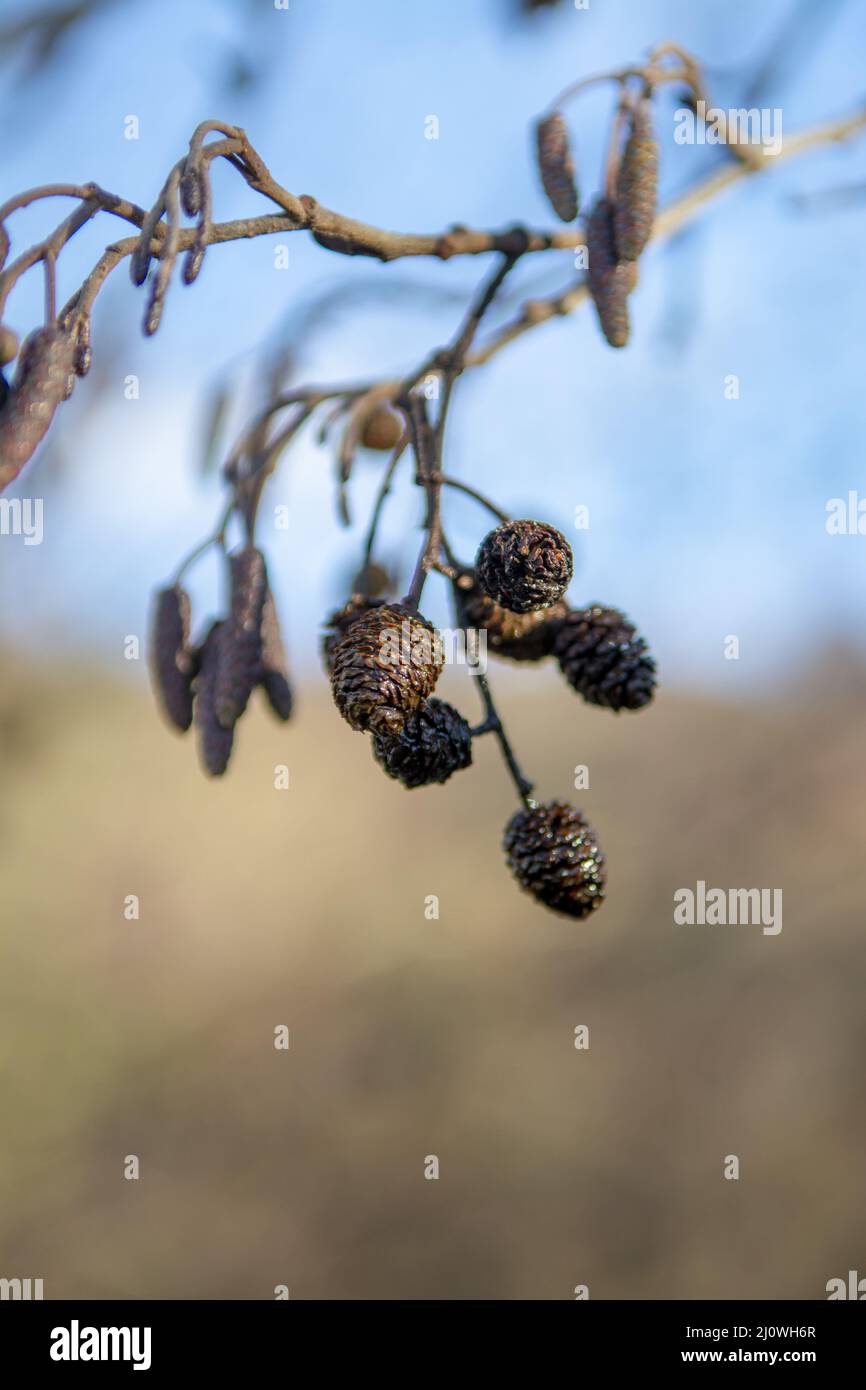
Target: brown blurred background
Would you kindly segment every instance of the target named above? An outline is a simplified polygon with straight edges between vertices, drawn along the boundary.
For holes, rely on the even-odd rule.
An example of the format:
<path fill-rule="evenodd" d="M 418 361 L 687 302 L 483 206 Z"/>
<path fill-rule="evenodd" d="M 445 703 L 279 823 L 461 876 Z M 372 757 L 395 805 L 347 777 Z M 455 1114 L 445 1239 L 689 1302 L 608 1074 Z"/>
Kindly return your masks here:
<path fill-rule="evenodd" d="M 17 668 L 9 657 L 2 698 L 2 889 L 6 920 L 0 964 L 3 1119 L 0 1274 L 44 1279 L 46 1297 L 267 1298 L 284 1282 L 294 1298 L 565 1298 L 582 1282 L 594 1298 L 823 1298 L 826 1280 L 864 1266 L 863 903 L 866 892 L 866 754 L 861 733 L 866 676 L 838 652 L 782 702 L 729 704 L 665 690 L 650 711 L 617 719 L 584 707 L 550 675 L 494 672 L 511 732 L 543 794 L 573 797 L 591 815 L 609 859 L 610 901 L 585 925 L 546 915 L 511 883 L 498 844 L 513 796 L 491 739 L 480 742 L 476 767 L 444 787 L 410 793 L 387 781 L 329 704 L 323 680 L 304 691 L 298 722 L 278 729 L 260 709 L 248 715 L 226 781 L 206 783 L 191 746 L 162 727 L 145 693 L 76 671 Z M 674 926 L 672 892 L 701 878 L 710 884 L 783 888 L 784 928 L 777 938 L 750 927 Z M 465 673 L 450 673 L 444 689 L 473 718 L 477 702 Z M 573 793 L 575 764 L 590 765 L 591 790 Z M 273 790 L 273 766 L 289 765 L 291 789 Z M 740 1156 L 740 1181 L 723 1179 L 725 1155 Z M 124 920 L 124 897 L 140 895 L 140 921 Z M 123 1179 L 125 1155 L 139 1155 L 140 1181 Z M 276 1025 L 291 1028 L 290 1051 L 274 1050 Z M 439 895 L 440 920 L 425 920 L 425 895 Z M 576 1025 L 589 1025 L 590 1050 L 574 1050 Z M 427 1154 L 440 1158 L 440 1181 L 424 1180 Z"/>

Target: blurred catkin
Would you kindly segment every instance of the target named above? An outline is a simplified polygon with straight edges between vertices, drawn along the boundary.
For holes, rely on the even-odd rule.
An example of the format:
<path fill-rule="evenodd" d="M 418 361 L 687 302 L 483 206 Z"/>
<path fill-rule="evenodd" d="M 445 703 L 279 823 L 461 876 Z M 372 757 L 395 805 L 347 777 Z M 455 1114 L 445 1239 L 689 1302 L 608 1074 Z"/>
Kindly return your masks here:
<path fill-rule="evenodd" d="M 157 591 L 153 612 L 150 647 L 150 666 L 153 686 L 166 717 L 178 730 L 187 731 L 192 723 L 193 709 L 192 679 L 195 673 L 196 662 L 189 645 L 190 617 L 190 598 L 180 585 L 176 584 Z"/>
<path fill-rule="evenodd" d="M 579 198 L 575 175 L 575 165 L 566 122 L 561 112 L 555 111 L 539 121 L 536 127 L 537 158 L 544 190 L 557 216 L 564 222 L 571 222 L 578 216 Z"/>
<path fill-rule="evenodd" d="M 230 611 L 219 641 L 220 656 L 216 677 L 214 700 L 217 718 L 222 726 L 229 729 L 243 713 L 261 676 L 262 644 L 262 620 L 268 585 L 264 556 L 257 548 L 249 545 L 230 557 Z"/>
<path fill-rule="evenodd" d="M 76 346 L 72 334 L 56 325 L 50 325 L 35 330 L 25 341 L 21 349 L 11 390 L 0 412 L 0 491 L 12 482 L 31 457 L 47 431 L 59 404 L 68 398 L 75 380 L 74 366 Z"/>
<path fill-rule="evenodd" d="M 658 183 L 659 149 L 653 133 L 652 105 L 648 98 L 640 101 L 632 114 L 631 126 L 617 174 L 614 226 L 617 255 L 620 261 L 635 261 L 642 253 L 650 238 L 656 213 Z"/>

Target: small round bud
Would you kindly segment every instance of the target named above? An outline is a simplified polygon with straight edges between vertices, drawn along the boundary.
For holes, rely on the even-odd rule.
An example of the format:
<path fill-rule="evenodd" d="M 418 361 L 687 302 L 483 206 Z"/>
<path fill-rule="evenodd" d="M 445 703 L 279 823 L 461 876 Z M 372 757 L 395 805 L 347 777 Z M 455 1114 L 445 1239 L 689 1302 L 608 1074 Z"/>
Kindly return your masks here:
<path fill-rule="evenodd" d="M 377 406 L 367 417 L 364 423 L 361 435 L 361 444 L 367 449 L 379 451 L 391 451 L 399 444 L 404 432 L 403 417 L 386 402 Z"/>
<path fill-rule="evenodd" d="M 0 366 L 5 366 L 12 362 L 19 352 L 19 337 L 12 329 L 5 325 L 0 325 Z"/>

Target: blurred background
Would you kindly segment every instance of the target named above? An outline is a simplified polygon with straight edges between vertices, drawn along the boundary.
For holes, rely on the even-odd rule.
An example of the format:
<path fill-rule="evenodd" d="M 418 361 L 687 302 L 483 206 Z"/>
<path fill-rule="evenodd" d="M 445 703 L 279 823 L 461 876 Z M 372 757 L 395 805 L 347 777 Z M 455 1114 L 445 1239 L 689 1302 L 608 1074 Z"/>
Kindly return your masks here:
<path fill-rule="evenodd" d="M 608 350 L 589 311 L 536 328 L 458 386 L 447 465 L 516 513 L 557 523 L 576 545 L 572 601 L 620 605 L 649 636 L 663 680 L 655 705 L 636 718 L 585 708 L 547 667 L 491 671 L 510 734 L 541 795 L 576 800 L 592 819 L 609 860 L 610 901 L 583 926 L 545 915 L 510 882 L 498 843 L 514 797 L 491 741 L 479 742 L 474 769 L 423 793 L 387 782 L 331 706 L 317 656 L 318 625 L 348 587 L 380 470 L 371 454 L 355 469 L 352 532 L 338 528 L 330 454 L 304 435 L 269 486 L 267 504 L 289 507 L 290 528 L 264 537 L 299 688 L 297 719 L 283 729 L 251 710 L 226 779 L 206 783 L 190 747 L 160 725 L 142 661 L 124 659 L 125 638 L 144 634 L 150 592 L 211 527 L 222 505 L 218 471 L 202 465 L 214 395 L 230 389 L 227 444 L 259 402 L 269 355 L 290 347 L 295 382 L 399 375 L 452 335 L 485 262 L 352 261 L 291 235 L 288 270 L 276 270 L 272 237 L 213 248 L 195 288 L 174 287 L 157 337 L 141 338 L 144 297 L 119 270 L 96 304 L 93 367 L 12 495 L 44 498 L 44 543 L 0 536 L 2 936 L 0 940 L 0 1277 L 44 1278 L 46 1297 L 269 1298 L 280 1283 L 296 1298 L 569 1298 L 578 1283 L 600 1298 L 823 1298 L 827 1280 L 865 1267 L 862 904 L 866 882 L 862 535 L 828 535 L 826 503 L 863 485 L 862 259 L 866 140 L 819 150 L 738 185 L 644 261 L 627 352 Z M 780 108 L 785 136 L 862 102 L 863 6 L 843 0 L 704 6 L 661 0 L 414 6 L 394 0 L 124 6 L 110 0 L 51 5 L 0 5 L 1 111 L 17 137 L 5 154 L 0 198 L 41 182 L 91 179 L 148 207 L 201 118 L 241 123 L 283 185 L 366 221 L 403 230 L 552 223 L 530 159 L 529 123 L 571 79 L 634 60 L 667 38 L 701 58 L 716 105 Z M 784 928 L 674 926 L 673 893 L 696 883 L 783 889 Z M 725 151 L 675 146 L 672 98 L 664 98 L 659 129 L 665 202 L 723 163 Z M 572 108 L 584 196 L 597 184 L 612 96 L 599 88 Z M 572 255 L 528 257 L 489 327 L 571 280 Z M 404 571 L 418 550 L 418 502 L 404 485 L 389 502 L 381 553 Z M 64 300 L 122 227 L 103 217 L 74 239 L 59 262 Z M 268 210 L 228 167 L 214 181 L 219 220 Z M 468 558 L 487 524 L 471 503 L 449 499 L 449 531 Z M 23 335 L 41 316 L 42 281 L 32 275 L 11 297 L 7 320 Z M 13 254 L 47 231 L 65 203 L 14 214 Z M 469 675 L 451 670 L 440 691 L 473 720 L 480 706 Z M 215 569 L 196 569 L 193 596 L 201 620 L 218 602 Z M 427 611 L 446 622 L 445 595 L 431 583 Z M 125 1155 L 139 1155 L 141 1181 L 123 1180 Z M 740 1181 L 723 1180 L 727 1154 L 739 1155 Z M 274 765 L 289 766 L 289 790 L 274 790 Z M 140 920 L 123 918 L 126 895 L 140 896 Z M 440 1181 L 423 1180 L 428 1154 L 440 1158 Z M 288 1053 L 272 1045 L 279 1024 L 291 1029 Z M 574 792 L 576 766 L 589 766 L 590 788 Z M 590 1028 L 589 1051 L 573 1048 L 579 1024 Z M 576 507 L 589 507 L 589 530 L 575 531 Z"/>

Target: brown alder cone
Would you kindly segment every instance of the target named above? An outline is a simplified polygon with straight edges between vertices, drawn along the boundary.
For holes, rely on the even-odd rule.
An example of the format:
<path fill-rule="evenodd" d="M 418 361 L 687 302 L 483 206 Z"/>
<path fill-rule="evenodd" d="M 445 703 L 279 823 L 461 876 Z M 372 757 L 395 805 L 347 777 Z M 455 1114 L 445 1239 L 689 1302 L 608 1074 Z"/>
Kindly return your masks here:
<path fill-rule="evenodd" d="M 260 684 L 272 711 L 281 721 L 287 721 L 292 714 L 293 697 L 289 679 L 286 655 L 272 591 L 268 587 L 263 608 L 261 624 L 261 669 Z"/>
<path fill-rule="evenodd" d="M 640 101 L 633 114 L 630 131 L 621 160 L 617 176 L 614 228 L 617 254 L 620 261 L 636 261 L 646 247 L 651 235 L 657 207 L 659 148 L 653 134 L 652 105 L 648 98 Z"/>
<path fill-rule="evenodd" d="M 554 642 L 561 622 L 569 610 L 566 602 L 560 601 L 546 609 L 537 609 L 524 614 L 518 614 L 504 608 L 486 595 L 477 582 L 473 570 L 465 570 L 458 577 L 455 586 L 461 626 L 467 629 L 485 631 L 487 649 L 497 656 L 520 662 L 536 662 L 552 654 Z"/>
<path fill-rule="evenodd" d="M 606 879 L 605 860 L 599 849 L 593 829 L 582 814 L 568 803 L 552 802 L 517 811 L 506 827 L 503 845 L 509 867 L 523 889 L 551 910 L 578 919 L 585 918 L 604 901 Z"/>
<path fill-rule="evenodd" d="M 11 390 L 0 412 L 0 492 L 15 479 L 32 456 L 48 429 L 58 405 L 68 398 L 74 383 L 74 361 L 76 348 L 73 336 L 55 324 L 37 329 L 29 335 L 22 346 Z"/>
<path fill-rule="evenodd" d="M 331 674 L 333 652 L 343 636 L 357 619 L 364 614 L 385 604 L 386 600 L 356 593 L 349 598 L 342 608 L 332 613 L 325 622 L 321 639 L 321 651 L 323 663 L 327 672 Z"/>
<path fill-rule="evenodd" d="M 333 650 L 331 680 L 333 697 L 341 714 L 354 729 L 395 736 L 402 732 L 407 719 L 432 692 L 445 662 L 441 640 L 430 623 L 414 610 L 397 603 L 384 605 L 363 614 L 352 624 Z"/>
<path fill-rule="evenodd" d="M 151 630 L 150 655 L 150 669 L 153 686 L 160 704 L 168 720 L 180 731 L 188 731 L 193 719 L 193 702 L 192 681 L 196 668 L 196 658 L 189 644 L 190 618 L 190 597 L 179 584 L 158 591 L 155 598 Z"/>
<path fill-rule="evenodd" d="M 525 614 L 537 609 L 548 609 L 561 599 L 572 577 L 573 569 L 572 551 L 565 537 L 554 527 L 538 521 L 524 519 L 504 523 L 487 534 L 479 547 L 475 564 L 477 580 L 484 592 L 498 604 L 514 613 Z"/>
<path fill-rule="evenodd" d="M 556 214 L 563 222 L 571 222 L 578 216 L 579 199 L 575 176 L 575 166 L 570 144 L 567 125 L 561 112 L 556 111 L 538 121 L 536 129 L 537 156 L 543 187 Z"/>
<path fill-rule="evenodd" d="M 224 728 L 231 728 L 244 711 L 261 675 L 262 641 L 262 619 L 268 584 L 264 555 L 253 546 L 248 545 L 230 557 L 230 611 L 219 640 L 219 661 L 216 678 L 214 699 L 217 718 Z"/>
<path fill-rule="evenodd" d="M 194 682 L 194 718 L 199 737 L 199 747 L 201 759 L 206 772 L 212 776 L 220 776 L 226 771 L 231 755 L 234 735 L 233 728 L 226 729 L 217 718 L 215 699 L 217 677 L 220 664 L 220 651 L 221 639 L 225 626 L 224 622 L 216 622 L 211 627 L 200 649 L 198 673 Z"/>
<path fill-rule="evenodd" d="M 627 298 L 636 285 L 637 270 L 635 261 L 618 261 L 615 238 L 613 207 L 607 198 L 597 199 L 587 222 L 586 237 L 588 258 L 587 283 L 605 338 L 612 347 L 620 348 L 626 346 L 630 332 Z"/>
<path fill-rule="evenodd" d="M 404 433 L 404 422 L 400 414 L 387 404 L 383 403 L 376 407 L 365 420 L 361 435 L 361 444 L 368 449 L 378 451 L 390 451 L 396 448 Z"/>

